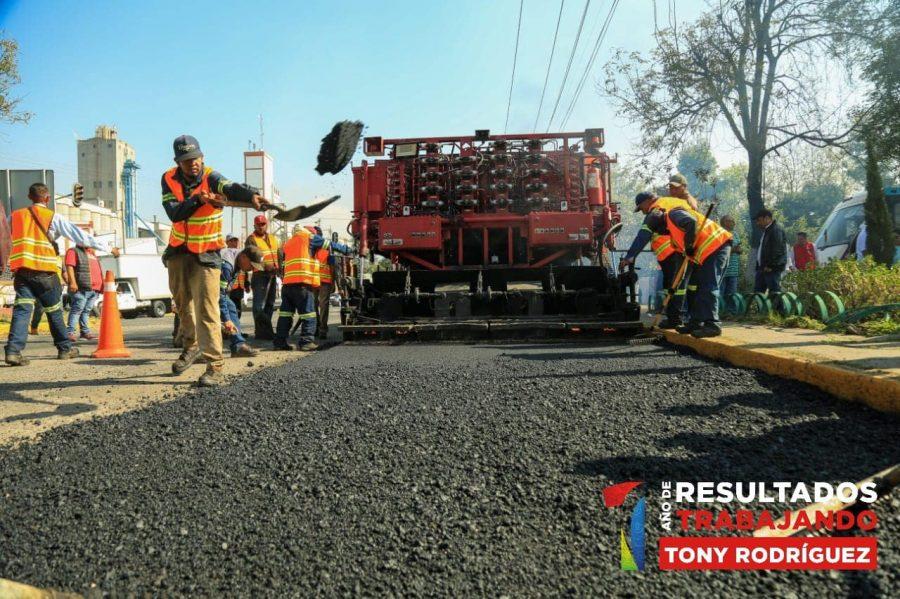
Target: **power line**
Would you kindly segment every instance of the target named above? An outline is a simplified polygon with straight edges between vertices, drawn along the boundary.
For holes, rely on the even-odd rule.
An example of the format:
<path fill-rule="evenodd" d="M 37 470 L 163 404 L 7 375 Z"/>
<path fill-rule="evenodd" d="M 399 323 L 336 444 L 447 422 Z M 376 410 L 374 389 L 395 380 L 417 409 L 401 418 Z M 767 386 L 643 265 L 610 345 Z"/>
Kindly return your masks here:
<path fill-rule="evenodd" d="M 556 102 L 547 127 L 547 132 L 549 132 L 551 126 L 560 102 L 570 70 L 576 51 L 590 3 L 590 0 L 586 0 L 585 5 L 570 56 L 564 75 Z"/>
<path fill-rule="evenodd" d="M 556 45 L 559 28 L 565 0 L 561 0 L 560 8 L 552 45 L 546 74 L 540 101 L 532 132 L 536 132 L 537 124 L 538 123 L 547 87 Z"/>
<path fill-rule="evenodd" d="M 514 57 L 511 79 L 510 86 L 508 103 L 506 116 L 506 120 L 504 128 L 504 133 L 506 133 L 508 128 L 508 124 L 511 106 L 511 101 L 513 90 L 517 58 L 522 19 L 524 0 L 520 0 L 520 7 L 518 19 L 516 42 L 515 46 Z"/>
<path fill-rule="evenodd" d="M 601 30 L 599 34 L 590 58 L 580 79 L 562 122 L 561 128 L 565 127 L 573 112 L 585 83 L 590 73 L 590 70 L 594 63 L 607 32 L 612 18 L 616 10 L 620 0 L 614 0 Z"/>

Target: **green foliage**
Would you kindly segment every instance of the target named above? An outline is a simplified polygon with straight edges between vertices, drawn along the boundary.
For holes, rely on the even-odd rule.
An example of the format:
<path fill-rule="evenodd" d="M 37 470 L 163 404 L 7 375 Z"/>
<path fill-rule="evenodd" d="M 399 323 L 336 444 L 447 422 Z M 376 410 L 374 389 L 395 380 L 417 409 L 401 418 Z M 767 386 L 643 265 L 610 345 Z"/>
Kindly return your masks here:
<path fill-rule="evenodd" d="M 848 333 L 861 335 L 869 337 L 876 336 L 900 334 L 900 314 L 895 314 L 890 318 L 881 318 L 860 323 L 844 325 L 842 329 Z"/>
<path fill-rule="evenodd" d="M 877 263 L 867 256 L 863 261 L 849 260 L 834 260 L 823 266 L 810 270 L 791 272 L 785 275 L 782 285 L 785 291 L 791 291 L 800 296 L 806 293 L 821 293 L 825 291 L 832 291 L 840 297 L 848 310 L 869 306 L 880 305 L 896 302 L 900 296 L 900 265 L 893 268 Z"/>
<path fill-rule="evenodd" d="M 21 82 L 17 65 L 18 45 L 16 41 L 11 39 L 0 39 L 0 121 L 5 121 L 11 123 L 25 123 L 32 117 L 31 113 L 17 110 L 20 99 L 11 97 L 12 89 Z"/>
<path fill-rule="evenodd" d="M 707 142 L 700 141 L 686 146 L 681 150 L 677 166 L 678 172 L 686 177 L 689 191 L 699 200 L 707 201 L 712 199 L 717 189 L 717 175 L 718 165 Z"/>
<path fill-rule="evenodd" d="M 871 89 L 867 97 L 867 105 L 864 111 L 865 135 L 873 145 L 875 150 L 883 159 L 900 163 L 900 59 L 900 18 L 895 11 L 893 19 L 886 20 L 882 35 L 872 45 L 863 74 L 871 85 Z"/>
<path fill-rule="evenodd" d="M 876 262 L 887 265 L 891 264 L 893 260 L 895 247 L 893 229 L 890 215 L 887 208 L 882 185 L 882 181 L 873 145 L 870 141 L 866 146 L 867 151 L 866 186 L 867 197 L 865 203 L 865 219 L 867 231 L 866 238 L 866 254 L 872 256 Z"/>

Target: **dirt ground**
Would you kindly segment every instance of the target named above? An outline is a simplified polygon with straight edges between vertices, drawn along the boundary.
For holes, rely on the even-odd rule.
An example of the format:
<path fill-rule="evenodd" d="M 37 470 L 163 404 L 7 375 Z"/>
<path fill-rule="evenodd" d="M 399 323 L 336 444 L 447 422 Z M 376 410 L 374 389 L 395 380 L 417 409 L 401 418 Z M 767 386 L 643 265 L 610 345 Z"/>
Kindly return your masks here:
<path fill-rule="evenodd" d="M 30 336 L 24 354 L 32 360 L 28 367 L 10 367 L 0 362 L 0 445 L 9 445 L 32 439 L 52 428 L 78 421 L 141 408 L 151 404 L 173 399 L 196 387 L 196 382 L 204 370 L 203 364 L 196 364 L 180 376 L 171 374 L 170 365 L 181 351 L 172 347 L 171 336 L 173 318 L 171 314 L 159 319 L 146 317 L 123 319 L 125 342 L 132 355 L 126 359 L 91 359 L 90 354 L 96 348 L 96 342 L 80 341 L 77 346 L 83 356 L 71 361 L 59 361 L 49 333 L 44 330 L 38 336 Z M 300 352 L 271 352 L 271 342 L 256 342 L 249 336 L 250 344 L 264 350 L 255 359 L 226 358 L 225 373 L 232 379 L 303 356 Z M 252 317 L 245 311 L 242 321 L 244 330 L 252 331 Z M 332 309 L 332 337 L 336 335 L 336 311 Z M 5 345 L 6 333 L 1 339 Z"/>

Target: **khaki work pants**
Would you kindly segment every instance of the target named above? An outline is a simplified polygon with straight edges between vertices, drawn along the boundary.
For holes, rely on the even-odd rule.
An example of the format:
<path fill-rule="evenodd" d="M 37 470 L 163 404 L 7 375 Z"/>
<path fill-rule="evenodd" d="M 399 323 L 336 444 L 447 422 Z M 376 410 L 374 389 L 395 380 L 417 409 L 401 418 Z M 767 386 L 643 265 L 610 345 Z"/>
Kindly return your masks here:
<path fill-rule="evenodd" d="M 220 272 L 218 268 L 201 265 L 195 255 L 185 253 L 172 256 L 167 262 L 170 288 L 179 318 L 180 333 L 183 339 L 183 349 L 194 350 L 199 347 L 211 370 L 219 370 L 224 366 L 223 345 L 219 304 L 220 284 Z"/>
<path fill-rule="evenodd" d="M 328 331 L 328 322 L 330 307 L 330 297 L 334 289 L 333 284 L 326 283 L 320 285 L 317 291 L 317 301 L 316 305 L 318 329 L 320 336 L 326 336 Z"/>

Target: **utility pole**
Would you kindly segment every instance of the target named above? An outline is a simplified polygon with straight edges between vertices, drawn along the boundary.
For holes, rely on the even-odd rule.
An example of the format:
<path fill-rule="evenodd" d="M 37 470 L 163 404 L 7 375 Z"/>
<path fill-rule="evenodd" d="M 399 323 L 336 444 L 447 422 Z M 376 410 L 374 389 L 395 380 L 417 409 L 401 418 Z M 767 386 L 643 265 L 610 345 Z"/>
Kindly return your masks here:
<path fill-rule="evenodd" d="M 264 145 L 264 136 L 263 121 L 263 117 L 260 113 L 258 117 L 259 118 L 260 140 L 259 149 L 264 151 L 265 146 Z"/>

